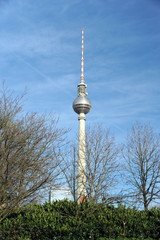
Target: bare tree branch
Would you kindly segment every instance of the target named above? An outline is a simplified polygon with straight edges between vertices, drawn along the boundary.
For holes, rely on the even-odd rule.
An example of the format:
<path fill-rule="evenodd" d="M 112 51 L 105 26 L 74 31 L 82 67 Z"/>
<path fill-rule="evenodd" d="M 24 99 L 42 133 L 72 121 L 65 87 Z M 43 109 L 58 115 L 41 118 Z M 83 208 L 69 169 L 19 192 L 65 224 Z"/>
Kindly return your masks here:
<path fill-rule="evenodd" d="M 115 143 L 114 138 L 110 136 L 108 130 L 107 132 L 99 126 L 95 126 L 92 128 L 88 128 L 86 132 L 85 152 L 86 158 L 86 168 L 84 172 L 86 176 L 87 199 L 97 202 L 107 201 L 107 199 L 111 198 L 110 192 L 113 187 L 116 183 L 116 181 L 119 169 L 119 166 L 116 160 L 118 153 L 118 149 Z M 73 157 L 65 159 L 66 171 L 64 168 L 64 173 L 68 184 L 71 190 L 74 195 L 74 199 L 76 199 L 77 185 L 78 175 L 77 173 L 78 155 L 76 147 L 74 147 L 74 150 L 71 155 Z M 112 199 L 113 201 L 113 196 Z"/>
<path fill-rule="evenodd" d="M 127 183 L 130 187 L 130 194 L 134 196 L 135 202 L 142 203 L 145 209 L 148 209 L 149 204 L 160 197 L 160 184 L 159 186 L 160 180 L 160 140 L 159 136 L 154 133 L 152 129 L 149 125 L 141 125 L 137 122 L 133 127 L 131 131 L 128 135 L 126 145 L 124 145 L 123 154 L 126 163 L 127 179 Z"/>
<path fill-rule="evenodd" d="M 14 97 L 6 92 L 2 92 L 0 98 L 0 176 L 0 208 L 3 209 L 2 214 L 7 213 L 16 206 L 25 204 L 38 197 L 42 189 L 49 186 L 51 183 L 56 185 L 56 181 L 60 173 L 59 166 L 62 158 L 61 153 L 61 149 L 65 141 L 65 136 L 66 130 L 58 128 L 57 124 L 58 122 L 56 118 L 51 119 L 44 115 L 39 116 L 37 113 L 27 114 L 22 114 L 21 97 Z"/>

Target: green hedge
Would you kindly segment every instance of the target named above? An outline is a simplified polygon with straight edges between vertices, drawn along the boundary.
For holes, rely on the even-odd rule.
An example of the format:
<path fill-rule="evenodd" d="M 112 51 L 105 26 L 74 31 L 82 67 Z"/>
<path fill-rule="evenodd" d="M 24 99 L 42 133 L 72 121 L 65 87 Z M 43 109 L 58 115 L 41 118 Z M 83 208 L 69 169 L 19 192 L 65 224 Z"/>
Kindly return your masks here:
<path fill-rule="evenodd" d="M 113 206 L 106 206 L 99 204 L 85 203 L 79 204 L 65 200 L 67 201 L 58 201 L 51 204 L 47 203 L 43 205 L 28 206 L 22 209 L 15 211 L 4 220 L 2 222 L 0 226 L 0 240 L 64 240 L 84 240 L 89 239 L 102 240 L 113 239 L 124 240 L 129 238 L 133 240 L 138 239 L 160 239 L 160 210 L 156 208 L 146 211 L 139 211 L 134 208 L 127 208 L 121 205 L 116 208 Z"/>

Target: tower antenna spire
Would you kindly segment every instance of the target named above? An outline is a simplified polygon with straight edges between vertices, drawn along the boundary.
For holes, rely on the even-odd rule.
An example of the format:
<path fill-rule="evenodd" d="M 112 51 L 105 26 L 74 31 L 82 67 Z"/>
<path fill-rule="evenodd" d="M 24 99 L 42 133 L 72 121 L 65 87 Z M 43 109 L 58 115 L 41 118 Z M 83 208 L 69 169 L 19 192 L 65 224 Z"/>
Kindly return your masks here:
<path fill-rule="evenodd" d="M 82 28 L 82 36 L 81 51 L 81 79 L 80 77 L 81 83 L 84 83 L 84 28 Z"/>

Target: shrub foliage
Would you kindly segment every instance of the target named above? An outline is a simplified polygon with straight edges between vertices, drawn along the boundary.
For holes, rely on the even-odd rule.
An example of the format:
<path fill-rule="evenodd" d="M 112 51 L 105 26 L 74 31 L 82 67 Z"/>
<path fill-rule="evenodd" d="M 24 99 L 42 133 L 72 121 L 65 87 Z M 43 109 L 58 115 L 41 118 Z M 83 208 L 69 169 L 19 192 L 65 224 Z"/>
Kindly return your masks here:
<path fill-rule="evenodd" d="M 126 208 L 125 206 L 119 205 L 118 207 L 101 205 L 102 204 L 93 204 L 88 202 L 80 204 L 66 200 L 64 201 L 57 201 L 51 204 L 47 203 L 43 205 L 36 205 L 23 207 L 22 209 L 18 209 L 13 212 L 1 223 L 0 230 L 0 240 L 51 240 L 49 239 L 57 240 L 77 240 L 96 239 L 100 240 L 113 239 L 125 239 L 129 238 L 134 240 L 137 239 L 159 239 L 160 233 L 160 209 L 154 208 L 150 210 L 142 211 L 138 210 L 135 208 Z"/>

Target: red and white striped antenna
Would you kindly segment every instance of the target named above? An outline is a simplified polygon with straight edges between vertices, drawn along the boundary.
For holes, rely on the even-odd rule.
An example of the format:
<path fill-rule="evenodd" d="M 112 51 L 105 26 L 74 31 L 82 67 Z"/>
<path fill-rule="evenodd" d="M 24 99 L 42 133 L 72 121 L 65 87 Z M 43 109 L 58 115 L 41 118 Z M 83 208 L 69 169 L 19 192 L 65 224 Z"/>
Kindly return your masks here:
<path fill-rule="evenodd" d="M 82 52 L 80 53 L 82 53 L 81 58 L 81 76 L 80 80 L 81 78 L 81 83 L 84 83 L 84 28 L 82 28 L 82 43 L 81 48 Z"/>

